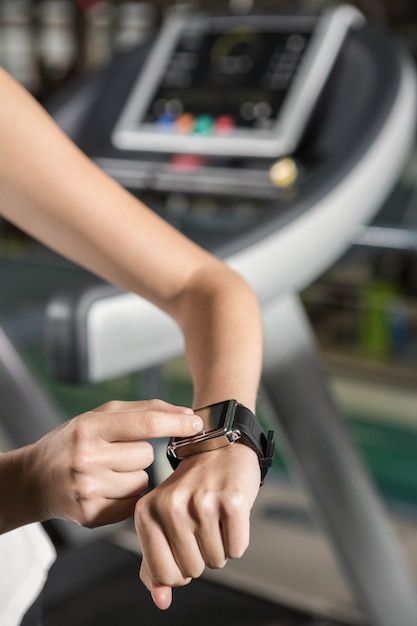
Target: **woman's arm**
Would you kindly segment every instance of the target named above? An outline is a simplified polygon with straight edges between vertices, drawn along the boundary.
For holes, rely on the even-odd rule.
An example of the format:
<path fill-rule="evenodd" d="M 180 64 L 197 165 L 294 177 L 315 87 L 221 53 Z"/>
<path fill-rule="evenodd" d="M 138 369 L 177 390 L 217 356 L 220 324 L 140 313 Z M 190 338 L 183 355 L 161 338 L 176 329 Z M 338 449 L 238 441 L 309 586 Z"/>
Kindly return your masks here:
<path fill-rule="evenodd" d="M 185 334 L 188 360 L 195 384 L 195 403 L 200 405 L 224 398 L 234 391 L 240 401 L 253 409 L 259 380 L 262 350 L 261 320 L 257 300 L 245 282 L 218 260 L 184 237 L 101 171 L 68 140 L 38 104 L 9 76 L 0 69 L 0 211 L 6 218 L 50 247 L 115 284 L 141 294 L 174 317 Z"/>
<path fill-rule="evenodd" d="M 9 220 L 55 250 L 111 282 L 145 297 L 167 312 L 177 321 L 185 337 L 186 355 L 193 382 L 195 407 L 234 398 L 253 410 L 260 378 L 262 355 L 262 323 L 257 299 L 245 281 L 217 259 L 184 237 L 101 171 L 67 139 L 38 104 L 4 72 L 0 71 L 0 212 Z M 259 470 L 255 453 L 240 445 L 184 460 L 167 482 L 137 504 L 136 519 L 144 556 L 142 578 L 151 590 L 158 605 L 163 608 L 170 603 L 169 586 L 183 584 L 200 573 L 205 564 L 215 567 L 223 565 L 226 558 L 240 555 L 246 547 L 249 534 L 249 512 L 259 487 Z M 211 528 L 203 521 L 208 507 L 212 523 L 220 529 L 213 541 Z M 176 510 L 183 511 L 181 529 L 177 525 Z"/>

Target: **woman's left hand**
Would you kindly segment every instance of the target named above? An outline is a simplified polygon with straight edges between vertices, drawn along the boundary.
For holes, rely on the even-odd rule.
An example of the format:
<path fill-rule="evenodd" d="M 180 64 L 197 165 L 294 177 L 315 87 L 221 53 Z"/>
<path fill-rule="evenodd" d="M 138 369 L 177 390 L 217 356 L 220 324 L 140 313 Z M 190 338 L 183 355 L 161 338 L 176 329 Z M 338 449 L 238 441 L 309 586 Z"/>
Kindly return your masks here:
<path fill-rule="evenodd" d="M 250 512 L 260 487 L 260 471 L 256 453 L 243 444 L 238 443 L 220 449 L 192 456 L 182 460 L 178 467 L 168 479 L 138 501 L 135 510 L 135 524 L 142 550 L 143 557 L 140 575 L 142 581 L 150 592 L 156 605 L 161 609 L 169 608 L 172 600 L 172 587 L 185 585 L 201 575 L 206 566 L 210 568 L 222 568 L 229 558 L 240 558 L 249 544 Z"/>

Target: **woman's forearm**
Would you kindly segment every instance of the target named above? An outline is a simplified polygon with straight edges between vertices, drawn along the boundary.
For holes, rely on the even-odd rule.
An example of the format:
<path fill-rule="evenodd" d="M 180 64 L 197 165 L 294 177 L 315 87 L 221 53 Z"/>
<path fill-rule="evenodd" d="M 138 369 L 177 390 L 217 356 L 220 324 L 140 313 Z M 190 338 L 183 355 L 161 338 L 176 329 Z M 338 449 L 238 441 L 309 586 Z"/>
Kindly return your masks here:
<path fill-rule="evenodd" d="M 0 163 L 0 211 L 8 219 L 55 250 L 111 282 L 145 297 L 172 315 L 182 328 L 185 337 L 187 357 L 195 387 L 195 406 L 233 397 L 253 408 L 259 381 L 262 353 L 261 319 L 257 302 L 251 290 L 240 277 L 179 233 L 101 171 L 70 142 L 37 103 L 5 73 L 0 70 L 0 87 L 3 95 L 0 104 L 0 143 L 3 153 Z"/>

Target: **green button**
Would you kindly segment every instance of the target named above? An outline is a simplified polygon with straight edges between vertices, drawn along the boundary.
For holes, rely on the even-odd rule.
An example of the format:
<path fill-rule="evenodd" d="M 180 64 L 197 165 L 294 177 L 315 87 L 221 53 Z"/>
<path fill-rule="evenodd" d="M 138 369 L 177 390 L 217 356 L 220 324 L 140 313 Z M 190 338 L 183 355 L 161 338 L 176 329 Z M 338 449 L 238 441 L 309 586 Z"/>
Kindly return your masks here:
<path fill-rule="evenodd" d="M 214 120 L 213 116 L 205 114 L 198 116 L 194 128 L 194 133 L 199 134 L 207 134 L 211 133 L 214 124 Z"/>

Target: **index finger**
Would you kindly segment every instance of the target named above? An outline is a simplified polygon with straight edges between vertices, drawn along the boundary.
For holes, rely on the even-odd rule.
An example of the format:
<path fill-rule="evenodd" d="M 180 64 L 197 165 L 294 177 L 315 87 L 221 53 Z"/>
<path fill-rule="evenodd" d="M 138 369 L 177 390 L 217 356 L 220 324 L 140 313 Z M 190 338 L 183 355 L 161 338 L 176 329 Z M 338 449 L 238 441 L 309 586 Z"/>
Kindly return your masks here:
<path fill-rule="evenodd" d="M 203 423 L 200 417 L 194 414 L 183 414 L 175 412 L 171 412 L 154 410 L 144 410 L 146 411 L 117 412 L 101 414 L 98 425 L 98 431 L 101 438 L 109 442 L 122 441 L 128 441 L 172 437 L 185 437 L 192 436 L 199 432 L 203 429 Z"/>

